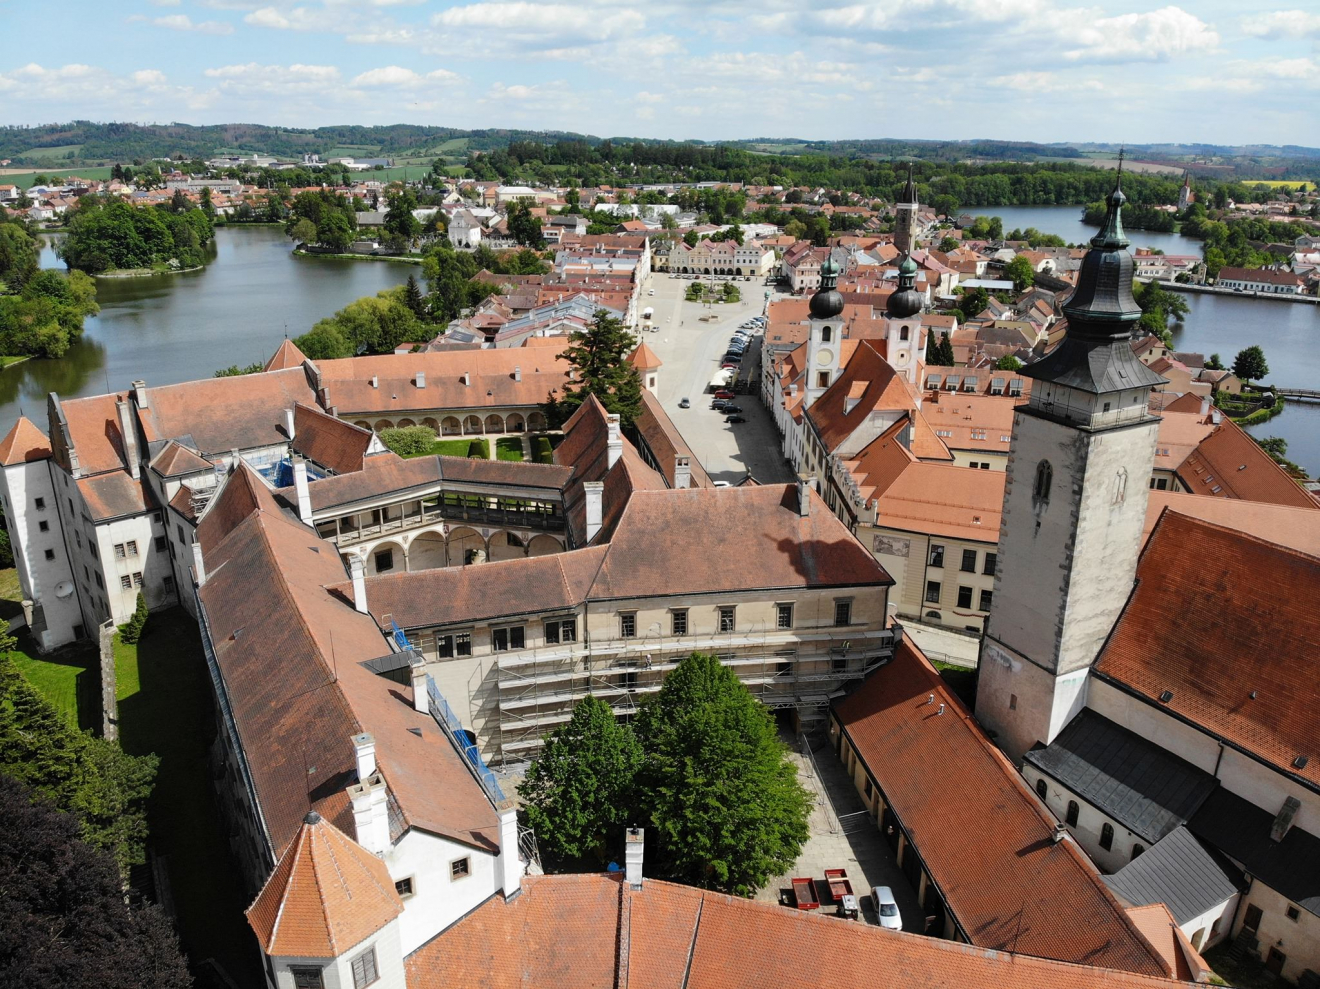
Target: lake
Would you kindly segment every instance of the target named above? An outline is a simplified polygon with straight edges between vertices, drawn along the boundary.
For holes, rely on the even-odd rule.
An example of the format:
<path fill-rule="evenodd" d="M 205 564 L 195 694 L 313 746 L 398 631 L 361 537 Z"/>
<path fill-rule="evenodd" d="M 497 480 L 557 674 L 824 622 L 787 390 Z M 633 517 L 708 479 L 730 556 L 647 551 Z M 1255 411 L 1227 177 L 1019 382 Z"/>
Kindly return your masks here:
<path fill-rule="evenodd" d="M 293 256 L 292 243 L 277 227 L 219 227 L 216 232 L 214 259 L 200 272 L 97 281 L 100 315 L 87 319 L 83 336 L 61 360 L 30 360 L 0 372 L 0 435 L 9 430 L 21 410 L 43 429 L 47 428 L 46 397 L 51 390 L 68 399 L 128 388 L 132 380 L 143 379 L 151 387 L 208 377 L 219 368 L 267 361 L 286 334 L 295 337 L 355 299 L 405 282 L 410 273 L 421 274 L 416 266 L 387 262 L 364 262 Z M 42 253 L 41 266 L 63 268 L 50 242 Z"/>
<path fill-rule="evenodd" d="M 1269 381 L 1280 386 L 1319 388 L 1320 384 L 1320 306 L 1271 300 L 1183 293 L 1191 312 L 1183 325 L 1172 330 L 1177 350 L 1219 355 L 1227 366 L 1246 345 L 1259 344 L 1264 350 L 1271 369 Z M 1288 457 L 1314 476 L 1320 475 L 1320 405 L 1289 402 L 1283 415 L 1248 430 L 1257 436 L 1279 436 L 1288 441 Z M 1081 207 L 1065 206 L 1012 207 L 970 209 L 973 215 L 999 215 L 1006 233 L 1016 228 L 1034 227 L 1044 233 L 1056 234 L 1069 243 L 1085 243 L 1096 231 L 1081 221 Z M 1133 247 L 1154 247 L 1168 254 L 1201 254 L 1201 242 L 1181 235 L 1134 230 L 1127 232 Z"/>

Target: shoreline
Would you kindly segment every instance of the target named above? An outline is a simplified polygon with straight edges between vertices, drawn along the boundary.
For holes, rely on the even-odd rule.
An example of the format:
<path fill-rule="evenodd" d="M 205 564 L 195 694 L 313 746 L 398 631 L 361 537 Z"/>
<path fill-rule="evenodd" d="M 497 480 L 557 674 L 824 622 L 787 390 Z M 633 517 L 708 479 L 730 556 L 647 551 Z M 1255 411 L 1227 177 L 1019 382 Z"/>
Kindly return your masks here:
<path fill-rule="evenodd" d="M 188 268 L 170 269 L 141 268 L 135 269 L 113 269 L 95 274 L 94 278 L 120 279 L 148 277 L 158 275 L 170 275 L 201 271 L 205 270 L 205 264 Z"/>
<path fill-rule="evenodd" d="M 423 264 L 423 258 L 404 255 L 376 255 L 345 253 L 309 252 L 296 247 L 291 253 L 295 256 L 314 258 L 322 258 L 346 260 L 359 260 L 403 263 L 415 265 Z"/>

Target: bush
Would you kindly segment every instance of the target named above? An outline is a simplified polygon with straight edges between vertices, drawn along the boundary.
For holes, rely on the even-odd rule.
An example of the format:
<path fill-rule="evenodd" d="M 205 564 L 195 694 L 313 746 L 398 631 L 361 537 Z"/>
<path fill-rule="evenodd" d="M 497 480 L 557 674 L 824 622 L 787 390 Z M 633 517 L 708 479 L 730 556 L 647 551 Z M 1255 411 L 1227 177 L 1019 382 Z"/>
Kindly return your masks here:
<path fill-rule="evenodd" d="M 0 528 L 0 568 L 9 568 L 14 566 L 14 558 L 8 532 Z"/>
<path fill-rule="evenodd" d="M 435 432 L 425 425 L 383 429 L 379 434 L 380 441 L 389 449 L 402 457 L 414 457 L 428 453 L 436 439 Z"/>
<path fill-rule="evenodd" d="M 551 464 L 554 462 L 553 453 L 553 447 L 548 437 L 544 436 L 538 436 L 533 440 L 532 445 L 533 460 L 538 463 Z"/>
<path fill-rule="evenodd" d="M 143 594 L 140 590 L 137 595 L 135 611 L 127 623 L 119 627 L 119 634 L 122 642 L 129 644 L 135 644 L 140 640 L 148 617 L 147 605 Z"/>
<path fill-rule="evenodd" d="M 471 458 L 486 459 L 490 459 L 490 450 L 489 441 L 484 438 L 471 440 L 469 447 L 467 456 Z"/>

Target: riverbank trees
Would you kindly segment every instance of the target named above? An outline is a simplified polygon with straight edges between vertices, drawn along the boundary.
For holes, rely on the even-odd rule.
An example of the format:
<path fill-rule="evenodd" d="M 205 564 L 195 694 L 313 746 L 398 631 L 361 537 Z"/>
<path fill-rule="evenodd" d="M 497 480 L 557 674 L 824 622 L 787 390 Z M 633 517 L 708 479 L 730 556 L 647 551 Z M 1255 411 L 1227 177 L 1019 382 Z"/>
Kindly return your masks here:
<path fill-rule="evenodd" d="M 0 296 L 0 354 L 7 356 L 63 357 L 72 342 L 82 334 L 85 317 L 98 312 L 95 281 L 85 273 L 74 270 L 67 274 L 45 269 L 27 277 L 18 291 Z"/>
<path fill-rule="evenodd" d="M 306 244 L 317 246 L 334 253 L 345 253 L 353 240 L 357 226 L 356 205 L 345 196 L 328 189 L 300 191 L 294 198 L 285 221 L 285 230 L 288 235 Z"/>
<path fill-rule="evenodd" d="M 413 343 L 429 340 L 433 334 L 430 328 L 425 327 L 406 303 L 403 285 L 354 301 L 331 316 L 317 322 L 309 332 L 295 339 L 294 343 L 307 357 L 315 360 L 351 357 L 360 354 L 388 354 L 404 343 Z"/>
<path fill-rule="evenodd" d="M 97 195 L 86 195 L 67 214 L 68 231 L 57 252 L 69 268 L 95 274 L 117 269 L 166 268 L 190 268 L 200 266 L 206 259 L 206 250 L 214 235 L 211 219 L 202 209 L 191 205 L 186 198 L 153 207 L 135 207 L 123 201 L 109 201 Z"/>

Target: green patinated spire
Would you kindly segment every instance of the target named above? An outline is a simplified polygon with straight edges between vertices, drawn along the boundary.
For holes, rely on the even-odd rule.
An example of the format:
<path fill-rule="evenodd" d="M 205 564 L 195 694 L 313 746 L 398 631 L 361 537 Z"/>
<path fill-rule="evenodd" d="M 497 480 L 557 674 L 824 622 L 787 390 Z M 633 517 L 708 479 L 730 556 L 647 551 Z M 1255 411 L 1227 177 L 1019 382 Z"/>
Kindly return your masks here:
<path fill-rule="evenodd" d="M 1121 176 L 1124 153 L 1121 149 L 1119 155 L 1118 174 L 1115 187 L 1106 200 L 1107 212 L 1103 226 L 1090 242 L 1092 247 L 1104 250 L 1119 250 L 1127 247 L 1129 242 L 1123 231 L 1121 219 L 1121 211 L 1126 198 L 1121 189 Z"/>

